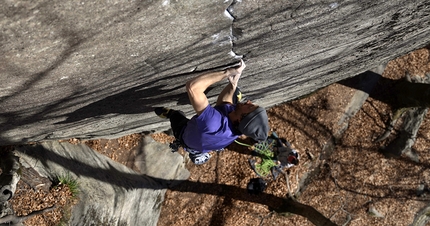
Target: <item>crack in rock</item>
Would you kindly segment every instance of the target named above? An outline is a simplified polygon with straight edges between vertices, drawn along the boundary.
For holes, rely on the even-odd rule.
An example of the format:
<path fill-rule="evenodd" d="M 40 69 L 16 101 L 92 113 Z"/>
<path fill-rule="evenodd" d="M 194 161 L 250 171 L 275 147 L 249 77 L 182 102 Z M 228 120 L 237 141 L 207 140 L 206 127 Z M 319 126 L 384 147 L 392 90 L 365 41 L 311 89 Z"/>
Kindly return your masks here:
<path fill-rule="evenodd" d="M 237 18 L 233 15 L 234 7 L 236 4 L 242 2 L 241 0 L 233 0 L 232 2 L 227 8 L 224 13 L 224 15 L 228 17 L 232 22 L 230 29 L 229 39 L 231 46 L 231 51 L 228 53 L 235 59 L 241 59 L 245 56 L 236 54 L 233 49 L 235 44 L 234 41 L 236 41 L 238 35 L 239 37 L 242 32 L 242 30 L 240 29 L 235 29 L 234 27 L 234 23 L 236 19 Z"/>

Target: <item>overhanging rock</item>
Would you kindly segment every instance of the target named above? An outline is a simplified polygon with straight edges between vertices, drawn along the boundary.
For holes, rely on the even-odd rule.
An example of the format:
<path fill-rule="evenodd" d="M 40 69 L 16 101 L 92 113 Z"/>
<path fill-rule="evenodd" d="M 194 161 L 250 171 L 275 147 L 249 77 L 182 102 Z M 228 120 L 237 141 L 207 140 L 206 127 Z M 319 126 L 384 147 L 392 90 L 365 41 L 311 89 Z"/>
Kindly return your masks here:
<path fill-rule="evenodd" d="M 259 1 L 220 1 L 206 0 L 174 1 L 170 0 L 148 1 L 78 1 L 44 0 L 31 2 L 20 0 L 6 2 L 0 6 L 1 41 L 0 100 L 0 144 L 8 144 L 68 138 L 110 138 L 143 131 L 161 130 L 168 127 L 168 122 L 159 120 L 152 112 L 153 106 L 167 106 L 182 110 L 189 115 L 193 114 L 184 87 L 186 81 L 200 72 L 229 65 L 242 55 L 247 61 L 247 66 L 239 84 L 246 95 L 259 104 L 267 107 L 296 98 L 333 83 L 360 73 L 428 44 L 430 33 L 430 3 L 424 0 L 412 1 L 358 1 L 349 0 L 338 2 L 269 0 Z M 222 88 L 222 84 L 211 88 L 207 93 L 212 103 Z"/>

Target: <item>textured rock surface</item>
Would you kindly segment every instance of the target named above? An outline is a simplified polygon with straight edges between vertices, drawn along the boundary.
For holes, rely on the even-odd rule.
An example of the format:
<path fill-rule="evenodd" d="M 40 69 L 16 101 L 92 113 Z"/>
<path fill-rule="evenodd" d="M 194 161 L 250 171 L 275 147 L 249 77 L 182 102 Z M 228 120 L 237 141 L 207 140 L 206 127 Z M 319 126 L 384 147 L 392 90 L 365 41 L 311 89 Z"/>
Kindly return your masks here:
<path fill-rule="evenodd" d="M 53 179 L 59 176 L 68 174 L 78 182 L 80 192 L 78 204 L 74 206 L 71 219 L 71 225 L 156 225 L 167 186 L 166 182 L 170 180 L 180 181 L 188 178 L 189 174 L 182 162 L 182 157 L 177 153 L 171 153 L 167 145 L 157 144 L 149 139 L 144 140 L 148 149 L 142 148 L 136 163 L 146 175 L 139 174 L 123 165 L 118 163 L 103 155 L 96 152 L 84 145 L 75 145 L 64 142 L 45 142 L 39 145 L 25 146 L 17 148 L 17 153 L 25 167 L 32 167 L 43 176 Z M 152 159 L 169 162 L 169 168 L 164 164 L 147 164 Z"/>
<path fill-rule="evenodd" d="M 148 1 L 75 1 L 45 0 L 37 1 L 7 0 L 0 7 L 1 42 L 0 79 L 0 144 L 7 144 L 75 137 L 79 138 L 116 137 L 136 132 L 167 129 L 168 123 L 157 118 L 152 112 L 153 107 L 162 105 L 181 109 L 190 115 L 192 110 L 188 103 L 184 88 L 185 81 L 200 72 L 229 65 L 244 55 L 248 66 L 242 77 L 240 85 L 245 93 L 258 103 L 267 107 L 296 98 L 332 83 L 365 71 L 427 44 L 430 31 L 430 2 L 423 0 L 405 2 L 398 0 L 380 2 L 348 0 L 340 2 L 302 1 L 297 2 L 268 0 L 262 1 L 176 1 L 170 0 Z M 212 102 L 223 86 L 219 85 L 207 91 Z"/>

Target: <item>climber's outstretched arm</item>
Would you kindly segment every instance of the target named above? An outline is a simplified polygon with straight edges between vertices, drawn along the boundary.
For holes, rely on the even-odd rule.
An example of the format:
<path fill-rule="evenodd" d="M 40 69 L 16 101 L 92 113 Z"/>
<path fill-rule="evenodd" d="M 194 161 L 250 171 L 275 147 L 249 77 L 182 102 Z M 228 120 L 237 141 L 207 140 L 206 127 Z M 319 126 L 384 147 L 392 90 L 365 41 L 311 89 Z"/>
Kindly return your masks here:
<path fill-rule="evenodd" d="M 186 87 L 189 98 L 192 105 L 197 114 L 200 115 L 203 111 L 209 104 L 208 100 L 204 92 L 209 86 L 215 83 L 220 81 L 225 78 L 229 78 L 230 83 L 237 83 L 238 79 L 235 82 L 236 75 L 241 73 L 244 67 L 244 63 L 242 62 L 243 65 L 239 66 L 239 68 L 230 68 L 222 71 L 216 72 L 212 72 L 200 75 L 192 79 L 186 83 Z"/>
<path fill-rule="evenodd" d="M 232 99 L 238 84 L 238 82 L 242 72 L 246 66 L 242 59 L 241 62 L 239 66 L 234 68 L 229 68 L 231 75 L 228 77 L 229 81 L 229 83 L 223 90 L 219 95 L 217 100 L 216 105 L 220 105 L 225 103 L 229 103 L 232 104 Z"/>

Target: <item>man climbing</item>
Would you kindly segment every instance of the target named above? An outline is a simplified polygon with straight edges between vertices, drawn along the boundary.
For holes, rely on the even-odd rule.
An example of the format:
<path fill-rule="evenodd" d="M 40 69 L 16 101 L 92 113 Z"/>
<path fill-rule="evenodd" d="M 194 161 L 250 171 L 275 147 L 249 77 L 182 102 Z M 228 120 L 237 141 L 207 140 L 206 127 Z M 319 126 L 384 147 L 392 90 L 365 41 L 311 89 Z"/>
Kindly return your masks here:
<path fill-rule="evenodd" d="M 268 118 L 265 109 L 254 104 L 249 100 L 242 103 L 234 103 L 236 98 L 240 99 L 240 92 L 237 86 L 242 72 L 246 66 L 242 59 L 239 66 L 216 72 L 212 72 L 200 75 L 192 79 L 186 83 L 186 87 L 189 99 L 196 113 L 191 119 L 187 119 L 183 112 L 162 107 L 158 107 L 154 110 L 157 115 L 163 118 L 169 118 L 175 138 L 189 155 L 193 163 L 198 164 L 202 164 L 208 161 L 211 156 L 209 152 L 213 150 L 218 151 L 222 150 L 243 134 L 258 142 L 266 140 L 269 128 L 268 123 Z M 216 105 L 213 108 L 209 103 L 208 99 L 204 92 L 211 85 L 224 79 L 225 78 L 229 79 L 229 84 L 222 90 L 217 99 Z"/>

